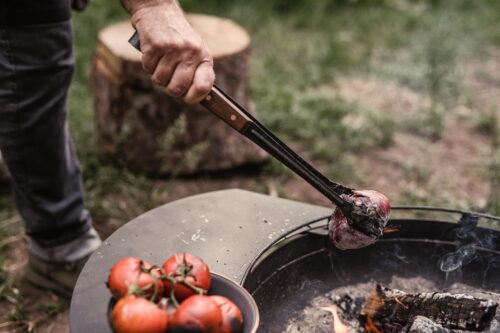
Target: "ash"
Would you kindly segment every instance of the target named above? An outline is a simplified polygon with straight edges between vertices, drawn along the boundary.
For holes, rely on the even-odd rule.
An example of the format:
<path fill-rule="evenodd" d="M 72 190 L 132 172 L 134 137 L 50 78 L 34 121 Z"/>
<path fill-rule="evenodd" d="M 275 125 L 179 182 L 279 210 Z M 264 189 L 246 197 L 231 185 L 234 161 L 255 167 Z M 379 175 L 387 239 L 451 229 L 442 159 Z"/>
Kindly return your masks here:
<path fill-rule="evenodd" d="M 349 333 L 364 333 L 365 331 L 360 325 L 355 314 L 363 305 L 367 297 L 375 288 L 377 281 L 373 281 L 346 286 L 338 287 L 326 293 L 313 298 L 306 304 L 301 312 L 287 323 L 285 333 L 334 333 L 333 326 L 333 317 L 331 313 L 321 309 L 336 304 L 339 309 L 338 313 L 344 324 L 349 327 Z M 393 289 L 398 289 L 410 293 L 435 292 L 435 291 L 448 292 L 454 294 L 466 294 L 481 298 L 493 300 L 500 303 L 500 294 L 490 292 L 459 283 L 455 283 L 444 289 L 431 281 L 422 277 L 405 278 L 395 276 L 386 286 Z M 483 331 L 486 333 L 500 333 L 500 312 L 499 310 L 493 319 L 489 328 Z M 449 330 L 450 333 L 464 333 L 473 331 L 453 330 Z"/>

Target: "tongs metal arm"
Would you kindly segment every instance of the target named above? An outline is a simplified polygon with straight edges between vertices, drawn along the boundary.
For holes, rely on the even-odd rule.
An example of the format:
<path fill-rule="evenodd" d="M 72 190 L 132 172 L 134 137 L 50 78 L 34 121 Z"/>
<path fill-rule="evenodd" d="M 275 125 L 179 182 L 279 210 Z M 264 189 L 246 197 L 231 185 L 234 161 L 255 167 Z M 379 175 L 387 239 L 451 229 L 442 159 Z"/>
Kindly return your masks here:
<path fill-rule="evenodd" d="M 352 194 L 352 190 L 339 184 L 334 183 L 322 174 L 316 169 L 302 158 L 278 138 L 252 115 L 218 87 L 214 85 L 206 99 L 200 103 L 228 124 L 234 129 L 241 133 L 288 167 L 337 205 L 344 208 L 347 204 L 340 194 Z"/>

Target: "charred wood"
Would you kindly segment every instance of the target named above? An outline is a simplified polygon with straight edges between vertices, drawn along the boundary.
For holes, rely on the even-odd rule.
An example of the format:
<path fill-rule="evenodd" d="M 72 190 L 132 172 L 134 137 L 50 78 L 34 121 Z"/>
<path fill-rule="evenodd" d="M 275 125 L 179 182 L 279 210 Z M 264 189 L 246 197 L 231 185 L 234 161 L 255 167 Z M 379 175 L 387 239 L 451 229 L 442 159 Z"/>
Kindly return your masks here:
<path fill-rule="evenodd" d="M 375 327 L 371 331 L 376 332 L 376 328 L 383 332 L 402 331 L 404 327 L 408 327 L 417 316 L 424 316 L 446 328 L 455 329 L 462 329 L 474 331 L 481 331 L 488 327 L 495 314 L 498 305 L 495 301 L 478 298 L 464 294 L 436 293 L 422 293 L 410 294 L 399 290 L 386 288 L 378 284 L 376 288 L 368 298 L 360 314 L 360 318 L 365 327 Z"/>

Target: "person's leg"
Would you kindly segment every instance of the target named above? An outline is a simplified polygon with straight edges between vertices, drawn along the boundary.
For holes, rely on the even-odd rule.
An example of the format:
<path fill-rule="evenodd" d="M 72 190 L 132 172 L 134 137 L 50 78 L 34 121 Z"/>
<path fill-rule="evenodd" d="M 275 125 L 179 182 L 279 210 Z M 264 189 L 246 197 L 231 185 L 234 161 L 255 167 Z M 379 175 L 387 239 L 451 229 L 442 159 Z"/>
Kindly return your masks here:
<path fill-rule="evenodd" d="M 68 131 L 66 115 L 66 99 L 73 72 L 74 62 L 72 51 L 72 34 L 70 21 L 56 23 L 30 26 L 0 27 L 0 149 L 7 166 L 12 176 L 14 192 L 17 206 L 25 222 L 27 234 L 30 240 L 30 251 L 40 262 L 65 264 L 77 261 L 87 256 L 99 246 L 100 240 L 92 226 L 91 219 L 83 204 L 83 186 L 79 167 Z"/>

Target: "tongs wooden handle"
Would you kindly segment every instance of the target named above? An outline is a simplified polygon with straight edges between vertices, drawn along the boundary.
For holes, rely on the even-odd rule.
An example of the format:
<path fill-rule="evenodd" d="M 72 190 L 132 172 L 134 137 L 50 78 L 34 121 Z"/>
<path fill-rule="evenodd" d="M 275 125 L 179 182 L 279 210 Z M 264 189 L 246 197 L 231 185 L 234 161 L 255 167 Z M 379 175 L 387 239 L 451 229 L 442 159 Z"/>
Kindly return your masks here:
<path fill-rule="evenodd" d="M 351 195 L 353 190 L 333 182 L 302 158 L 293 150 L 280 140 L 251 114 L 236 102 L 221 89 L 214 85 L 208 95 L 200 104 L 202 105 L 234 129 L 245 136 L 296 173 L 340 208 L 344 208 L 350 210 L 352 204 L 341 197 L 344 194 Z M 140 41 L 136 31 L 133 36 L 129 39 L 129 43 L 140 51 Z"/>

